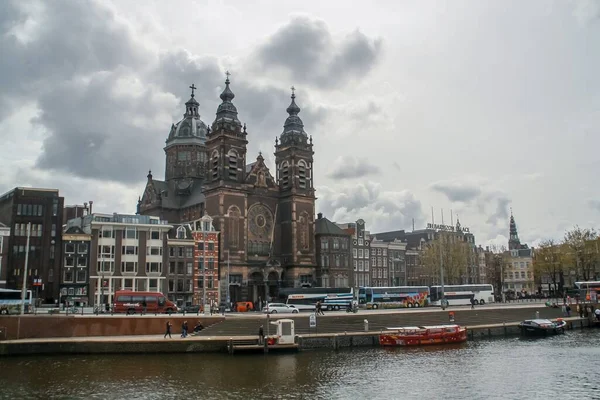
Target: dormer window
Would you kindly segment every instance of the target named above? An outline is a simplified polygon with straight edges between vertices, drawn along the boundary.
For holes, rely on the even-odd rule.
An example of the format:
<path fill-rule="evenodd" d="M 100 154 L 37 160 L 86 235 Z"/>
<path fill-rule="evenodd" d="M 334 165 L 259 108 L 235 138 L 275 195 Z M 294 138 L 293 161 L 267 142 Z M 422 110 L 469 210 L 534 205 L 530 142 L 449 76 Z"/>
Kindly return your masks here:
<path fill-rule="evenodd" d="M 184 227 L 182 226 L 181 226 L 177 228 L 177 239 L 185 239 L 186 237 L 186 231 Z"/>

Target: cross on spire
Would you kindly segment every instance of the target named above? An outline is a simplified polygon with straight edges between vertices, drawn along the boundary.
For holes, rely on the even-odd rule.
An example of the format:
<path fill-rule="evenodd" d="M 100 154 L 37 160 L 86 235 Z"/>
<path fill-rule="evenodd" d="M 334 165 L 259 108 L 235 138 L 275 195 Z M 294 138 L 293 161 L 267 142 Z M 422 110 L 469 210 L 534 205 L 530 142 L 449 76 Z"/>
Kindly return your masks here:
<path fill-rule="evenodd" d="M 193 83 L 189 88 L 193 90 L 192 91 L 191 97 L 194 97 L 194 90 L 196 90 L 197 89 Z"/>
<path fill-rule="evenodd" d="M 228 80 L 229 78 L 229 77 L 231 74 L 227 69 L 225 73 L 227 78 Z"/>
<path fill-rule="evenodd" d="M 294 86 L 292 86 L 291 89 L 292 93 L 292 97 L 295 97 L 295 90 L 296 90 Z"/>

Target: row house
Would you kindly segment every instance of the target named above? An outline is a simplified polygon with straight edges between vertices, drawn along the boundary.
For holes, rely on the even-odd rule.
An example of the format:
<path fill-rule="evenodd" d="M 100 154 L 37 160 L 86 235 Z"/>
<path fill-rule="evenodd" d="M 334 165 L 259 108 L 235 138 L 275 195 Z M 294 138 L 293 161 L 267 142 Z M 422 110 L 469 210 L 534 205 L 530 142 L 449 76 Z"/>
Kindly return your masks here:
<path fill-rule="evenodd" d="M 351 235 L 323 216 L 323 213 L 318 213 L 318 217 L 315 223 L 315 234 L 317 269 L 317 282 L 320 287 L 354 287 L 353 276 L 351 242 Z"/>
<path fill-rule="evenodd" d="M 89 270 L 89 290 L 88 297 L 90 305 L 101 305 L 112 304 L 115 292 L 119 290 L 150 291 L 166 292 L 166 269 L 162 267 L 167 263 L 167 254 L 165 250 L 167 243 L 167 233 L 173 227 L 158 217 L 121 214 L 103 214 L 95 213 L 68 221 L 66 231 L 74 227 L 78 227 L 85 233 L 91 235 Z"/>
<path fill-rule="evenodd" d="M 365 221 L 360 219 L 353 223 L 349 223 L 335 224 L 350 235 L 352 242 L 352 261 L 354 277 L 353 282 L 354 286 L 371 286 L 370 265 L 370 247 L 371 241 L 370 236 L 370 232 L 366 230 Z"/>
<path fill-rule="evenodd" d="M 205 215 L 200 219 L 187 223 L 175 224 L 168 234 L 168 260 L 169 264 L 167 297 L 179 306 L 201 305 L 205 297 L 205 289 L 207 304 L 217 304 L 221 302 L 221 293 L 225 294 L 223 300 L 226 296 L 228 275 L 219 277 L 219 233 L 215 230 L 211 217 Z"/>
<path fill-rule="evenodd" d="M 33 290 L 38 301 L 53 304 L 58 302 L 59 294 L 59 282 L 62 242 L 61 233 L 62 217 L 64 198 L 60 196 L 57 189 L 28 188 L 18 187 L 0 196 L 0 222 L 10 229 L 10 234 L 3 237 L 4 254 L 2 258 L 2 269 L 0 277 L 6 282 L 4 286 L 10 289 L 21 289 L 23 284 L 23 275 L 27 274 L 25 278 L 27 288 Z M 27 257 L 28 264 L 24 265 Z"/>
<path fill-rule="evenodd" d="M 60 303 L 81 306 L 86 306 L 90 303 L 89 294 L 89 279 L 90 259 L 92 235 L 84 232 L 83 229 L 77 226 L 73 226 L 65 230 L 62 235 L 63 247 L 63 260 L 61 272 L 60 287 Z"/>

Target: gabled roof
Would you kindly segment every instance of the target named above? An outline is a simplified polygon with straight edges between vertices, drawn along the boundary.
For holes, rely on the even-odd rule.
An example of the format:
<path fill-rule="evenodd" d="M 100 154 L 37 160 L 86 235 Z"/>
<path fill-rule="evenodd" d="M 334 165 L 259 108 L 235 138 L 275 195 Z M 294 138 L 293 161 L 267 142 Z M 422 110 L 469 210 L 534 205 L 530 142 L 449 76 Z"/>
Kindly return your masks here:
<path fill-rule="evenodd" d="M 350 234 L 340 228 L 334 223 L 326 218 L 321 216 L 315 222 L 315 235 L 332 235 L 349 236 Z"/>

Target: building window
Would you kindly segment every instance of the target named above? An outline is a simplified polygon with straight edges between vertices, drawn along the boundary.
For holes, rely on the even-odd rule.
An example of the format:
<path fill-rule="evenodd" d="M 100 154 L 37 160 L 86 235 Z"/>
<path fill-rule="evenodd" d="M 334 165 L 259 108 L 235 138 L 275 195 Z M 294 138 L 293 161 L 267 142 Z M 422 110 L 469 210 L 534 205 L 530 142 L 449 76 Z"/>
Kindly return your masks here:
<path fill-rule="evenodd" d="M 239 244 L 239 238 L 240 232 L 239 227 L 241 214 L 239 209 L 235 206 L 229 207 L 228 218 L 228 231 L 227 235 L 229 247 L 233 249 L 237 248 Z"/>
<path fill-rule="evenodd" d="M 71 254 L 75 252 L 75 244 L 73 243 L 66 243 L 65 246 L 65 253 L 67 254 Z"/>
<path fill-rule="evenodd" d="M 336 254 L 335 257 L 335 265 L 336 267 L 340 267 L 341 265 L 341 256 L 338 254 Z"/>
<path fill-rule="evenodd" d="M 113 232 L 112 227 L 102 227 L 100 233 L 100 238 L 113 238 Z"/>
<path fill-rule="evenodd" d="M 100 259 L 101 258 L 114 258 L 115 252 L 115 246 L 111 246 L 103 245 L 99 247 L 99 251 L 98 251 Z"/>
<path fill-rule="evenodd" d="M 138 247 L 136 246 L 122 246 L 122 254 L 125 255 L 137 255 L 138 253 Z"/>
<path fill-rule="evenodd" d="M 193 258 L 193 247 L 187 247 L 185 248 L 186 254 L 186 258 Z"/>
<path fill-rule="evenodd" d="M 160 231 L 156 230 L 151 230 L 150 233 L 150 239 L 153 240 L 160 240 L 161 238 Z"/>
<path fill-rule="evenodd" d="M 162 247 L 154 246 L 149 246 L 147 250 L 147 255 L 157 256 L 161 256 L 162 254 Z"/>
<path fill-rule="evenodd" d="M 77 267 L 87 267 L 87 259 L 84 257 L 78 257 L 77 262 Z"/>
<path fill-rule="evenodd" d="M 237 179 L 238 165 L 238 156 L 236 152 L 232 150 L 228 154 L 228 163 L 229 163 L 228 167 L 229 179 L 235 180 Z"/>
<path fill-rule="evenodd" d="M 324 250 L 328 250 L 329 246 L 329 242 L 328 239 L 321 239 L 321 249 Z"/>
<path fill-rule="evenodd" d="M 287 161 L 281 164 L 280 171 L 280 183 L 283 188 L 284 188 L 288 187 L 289 183 L 289 165 Z"/>
<path fill-rule="evenodd" d="M 214 242 L 211 242 L 207 243 L 207 250 L 210 251 L 214 251 L 215 249 L 215 244 Z"/>
<path fill-rule="evenodd" d="M 357 271 L 357 260 L 353 260 L 353 270 L 356 271 Z"/>
<path fill-rule="evenodd" d="M 114 261 L 98 261 L 98 273 L 110 273 L 114 272 Z"/>
<path fill-rule="evenodd" d="M 87 278 L 87 270 L 84 268 L 78 268 L 77 271 L 77 275 L 76 279 L 78 283 L 82 283 L 86 282 Z"/>
<path fill-rule="evenodd" d="M 355 248 L 353 248 L 353 258 L 357 258 L 357 249 Z"/>
<path fill-rule="evenodd" d="M 194 274 L 193 273 L 193 263 L 191 262 L 187 262 L 186 265 L 187 274 L 190 275 Z"/>
<path fill-rule="evenodd" d="M 22 206 L 23 205 L 19 204 L 17 206 L 17 215 L 22 215 Z"/>
<path fill-rule="evenodd" d="M 358 258 L 363 258 L 363 249 L 358 249 Z"/>
<path fill-rule="evenodd" d="M 184 256 L 185 247 L 181 246 L 180 245 L 177 249 L 177 255 L 179 258 L 183 258 Z"/>
<path fill-rule="evenodd" d="M 300 246 L 301 250 L 308 250 L 310 245 L 309 238 L 309 220 L 307 212 L 303 212 L 299 219 L 298 228 L 298 235 L 300 242 Z"/>
<path fill-rule="evenodd" d="M 54 259 L 55 257 L 55 247 L 56 246 L 52 245 L 50 247 L 50 259 Z"/>
<path fill-rule="evenodd" d="M 122 270 L 120 270 L 124 273 L 137 273 L 137 262 L 134 262 L 129 261 L 125 262 L 121 262 Z"/>
<path fill-rule="evenodd" d="M 218 178 L 219 160 L 219 155 L 217 151 L 214 151 L 211 158 L 212 160 L 211 162 L 212 176 L 213 180 Z"/>
<path fill-rule="evenodd" d="M 134 227 L 126 227 L 123 233 L 123 238 L 128 239 L 138 239 L 138 232 L 136 228 Z"/>
<path fill-rule="evenodd" d="M 88 251 L 88 244 L 86 243 L 79 243 L 77 248 L 78 254 L 86 254 Z"/>
<path fill-rule="evenodd" d="M 184 227 L 183 226 L 179 226 L 177 229 L 177 239 L 185 239 L 186 237 L 186 231 Z"/>
<path fill-rule="evenodd" d="M 161 273 L 162 271 L 162 263 L 160 262 L 147 262 L 146 265 L 146 272 L 149 273 Z"/>
<path fill-rule="evenodd" d="M 72 283 L 73 281 L 73 268 L 64 268 L 63 281 L 66 283 Z"/>
<path fill-rule="evenodd" d="M 305 162 L 301 159 L 298 164 L 298 184 L 300 188 L 306 188 L 307 186 L 307 170 Z"/>
<path fill-rule="evenodd" d="M 210 270 L 214 269 L 215 265 L 214 258 L 210 257 L 209 259 L 208 257 L 208 269 Z"/>
<path fill-rule="evenodd" d="M 340 247 L 340 243 L 338 238 L 334 238 L 336 239 L 333 239 L 333 248 L 334 250 L 338 250 Z"/>

